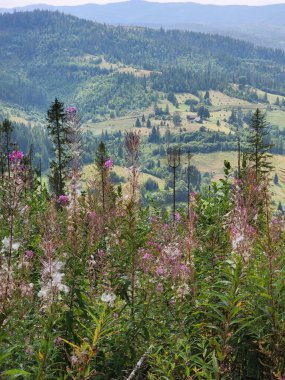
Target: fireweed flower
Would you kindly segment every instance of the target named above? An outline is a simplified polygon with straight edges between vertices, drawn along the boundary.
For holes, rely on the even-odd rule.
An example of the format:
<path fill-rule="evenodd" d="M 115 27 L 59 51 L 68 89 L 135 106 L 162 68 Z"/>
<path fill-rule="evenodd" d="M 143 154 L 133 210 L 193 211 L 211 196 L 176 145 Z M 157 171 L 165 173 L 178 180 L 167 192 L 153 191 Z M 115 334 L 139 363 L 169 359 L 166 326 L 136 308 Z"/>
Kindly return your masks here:
<path fill-rule="evenodd" d="M 116 299 L 116 295 L 111 291 L 108 291 L 104 292 L 101 296 L 101 301 L 106 303 L 111 307 L 113 307 Z"/>
<path fill-rule="evenodd" d="M 29 259 L 33 258 L 34 254 L 35 253 L 31 250 L 27 250 L 26 252 L 25 250 L 25 256 Z"/>
<path fill-rule="evenodd" d="M 72 106 L 71 106 L 67 108 L 66 111 L 66 112 L 69 116 L 70 114 L 73 115 L 77 114 L 77 108 Z"/>
<path fill-rule="evenodd" d="M 67 206 L 69 203 L 69 197 L 66 195 L 60 195 L 57 200 L 58 203 L 62 206 Z"/>
<path fill-rule="evenodd" d="M 48 260 L 43 263 L 43 268 L 41 278 L 42 276 L 42 287 L 38 294 L 39 297 L 42 298 L 43 303 L 47 306 L 51 306 L 56 299 L 60 300 L 61 298 L 60 293 L 67 293 L 69 289 L 67 286 L 62 283 L 62 278 L 63 280 L 64 275 L 61 270 L 64 264 L 60 261 L 52 258 L 48 258 Z"/>
<path fill-rule="evenodd" d="M 10 245 L 11 241 L 9 237 L 4 237 L 2 240 L 2 244 L 3 246 L 1 252 L 6 252 L 10 250 Z M 20 247 L 20 243 L 18 242 L 13 242 L 11 246 L 12 251 L 18 251 L 18 250 Z"/>
<path fill-rule="evenodd" d="M 164 289 L 164 287 L 162 283 L 158 283 L 155 290 L 156 290 L 157 293 L 162 293 Z"/>
<path fill-rule="evenodd" d="M 22 161 L 24 157 L 24 153 L 20 151 L 14 150 L 16 151 L 14 151 L 10 154 L 9 155 L 9 161 L 12 163 L 16 164 L 21 162 Z"/>
<path fill-rule="evenodd" d="M 176 222 L 180 222 L 182 218 L 180 213 L 179 212 L 175 212 L 175 220 Z"/>
<path fill-rule="evenodd" d="M 105 161 L 104 166 L 104 168 L 109 169 L 111 169 L 113 166 L 113 161 L 110 157 L 109 159 Z"/>

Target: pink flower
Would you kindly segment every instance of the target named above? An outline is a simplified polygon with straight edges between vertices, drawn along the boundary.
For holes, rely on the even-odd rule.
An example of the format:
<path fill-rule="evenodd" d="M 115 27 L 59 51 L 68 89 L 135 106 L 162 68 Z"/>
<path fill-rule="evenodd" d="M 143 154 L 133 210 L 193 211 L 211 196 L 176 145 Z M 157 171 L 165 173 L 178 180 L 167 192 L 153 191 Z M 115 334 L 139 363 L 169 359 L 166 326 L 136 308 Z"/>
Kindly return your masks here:
<path fill-rule="evenodd" d="M 58 203 L 63 206 L 67 206 L 69 203 L 69 197 L 65 195 L 60 195 L 57 200 Z"/>
<path fill-rule="evenodd" d="M 164 289 L 163 284 L 162 283 L 158 283 L 156 287 L 156 292 L 158 293 L 162 293 Z"/>
<path fill-rule="evenodd" d="M 179 212 L 175 212 L 175 220 L 176 222 L 180 222 L 182 218 L 180 213 Z"/>
<path fill-rule="evenodd" d="M 110 157 L 106 162 L 105 160 L 104 167 L 104 168 L 109 169 L 113 167 L 113 161 Z"/>
<path fill-rule="evenodd" d="M 76 114 L 77 112 L 77 108 L 75 107 L 71 107 L 73 106 L 69 107 L 66 109 L 66 112 L 69 114 Z"/>
<path fill-rule="evenodd" d="M 34 254 L 34 253 L 32 250 L 28 250 L 25 252 L 25 256 L 30 259 L 33 258 Z"/>
<path fill-rule="evenodd" d="M 101 259 L 102 258 L 106 255 L 105 254 L 104 250 L 100 249 L 99 251 L 98 249 L 98 255 Z"/>
<path fill-rule="evenodd" d="M 9 161 L 13 163 L 17 163 L 21 162 L 24 157 L 24 153 L 20 151 L 16 150 L 14 151 L 10 154 L 9 155 Z"/>

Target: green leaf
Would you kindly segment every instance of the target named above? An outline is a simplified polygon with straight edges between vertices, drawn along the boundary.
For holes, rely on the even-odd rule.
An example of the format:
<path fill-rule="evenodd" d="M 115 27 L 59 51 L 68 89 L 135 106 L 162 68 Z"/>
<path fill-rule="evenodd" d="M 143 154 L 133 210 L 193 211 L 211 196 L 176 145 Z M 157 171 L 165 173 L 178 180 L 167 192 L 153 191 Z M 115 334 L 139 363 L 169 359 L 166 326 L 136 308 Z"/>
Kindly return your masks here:
<path fill-rule="evenodd" d="M 30 375 L 30 373 L 26 371 L 18 369 L 10 369 L 12 370 L 7 370 L 2 373 L 2 376 L 8 376 L 9 379 L 15 379 L 20 376 L 29 375 Z"/>

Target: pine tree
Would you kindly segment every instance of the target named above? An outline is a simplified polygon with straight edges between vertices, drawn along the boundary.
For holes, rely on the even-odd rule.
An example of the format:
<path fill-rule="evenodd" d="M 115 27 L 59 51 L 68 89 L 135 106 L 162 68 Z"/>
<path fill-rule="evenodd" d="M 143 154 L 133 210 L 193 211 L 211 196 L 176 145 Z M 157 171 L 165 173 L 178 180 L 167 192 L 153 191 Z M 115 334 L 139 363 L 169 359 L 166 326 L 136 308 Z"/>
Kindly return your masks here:
<path fill-rule="evenodd" d="M 104 211 L 105 211 L 106 205 L 106 176 L 107 172 L 105 164 L 109 158 L 109 157 L 105 144 L 101 141 L 97 149 L 95 156 L 95 163 L 100 176 L 101 191 L 102 201 L 102 206 Z"/>
<path fill-rule="evenodd" d="M 136 119 L 135 127 L 137 128 L 141 128 L 141 123 L 138 117 Z"/>
<path fill-rule="evenodd" d="M 254 168 L 256 175 L 258 179 L 262 178 L 264 175 L 272 170 L 272 165 L 270 161 L 272 156 L 269 151 L 272 145 L 266 141 L 269 133 L 268 129 L 268 125 L 266 121 L 265 115 L 258 108 L 252 116 L 249 128 L 250 128 L 250 134 L 248 140 L 249 147 L 247 153 L 247 159 L 250 165 Z"/>
<path fill-rule="evenodd" d="M 149 118 L 147 121 L 147 126 L 146 124 L 147 128 L 151 128 L 151 122 Z"/>
<path fill-rule="evenodd" d="M 279 178 L 277 174 L 278 173 L 275 173 L 273 181 L 276 186 L 279 182 Z"/>
<path fill-rule="evenodd" d="M 10 177 L 10 163 L 9 156 L 11 144 L 11 136 L 13 129 L 12 123 L 8 119 L 4 119 L 1 126 L 1 149 L 3 156 L 3 163 L 2 161 L 3 167 L 2 171 L 3 173 L 5 168 L 4 165 L 4 160 L 5 158 L 9 179 Z"/>
<path fill-rule="evenodd" d="M 47 121 L 48 123 L 47 128 L 51 139 L 53 144 L 53 148 L 55 159 L 51 161 L 50 168 L 51 168 L 51 172 L 49 176 L 49 181 L 51 189 L 57 197 L 65 193 L 65 183 L 66 179 L 69 160 L 68 153 L 68 140 L 67 136 L 68 130 L 68 126 L 65 121 L 66 121 L 66 114 L 64 108 L 64 104 L 57 99 L 52 103 L 47 113 Z"/>

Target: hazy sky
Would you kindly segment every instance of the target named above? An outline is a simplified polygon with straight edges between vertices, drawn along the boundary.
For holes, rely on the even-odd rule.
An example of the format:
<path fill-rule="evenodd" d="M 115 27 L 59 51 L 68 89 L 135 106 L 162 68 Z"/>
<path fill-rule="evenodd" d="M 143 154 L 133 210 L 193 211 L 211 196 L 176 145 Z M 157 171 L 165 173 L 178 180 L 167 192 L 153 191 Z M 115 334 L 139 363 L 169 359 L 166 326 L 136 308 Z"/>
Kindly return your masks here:
<path fill-rule="evenodd" d="M 10 8 L 18 6 L 22 6 L 32 4 L 37 4 L 41 3 L 43 4 L 64 5 L 74 5 L 90 3 L 99 3 L 101 4 L 110 2 L 123 1 L 121 0 L 0 0 L 0 7 Z M 191 1 L 204 4 L 231 5 L 235 4 L 250 5 L 264 5 L 281 3 L 285 3 L 285 0 L 193 0 Z M 176 1 L 188 1 L 186 0 L 151 0 L 154 1 L 159 1 L 163 2 L 169 1 L 173 2 Z"/>

